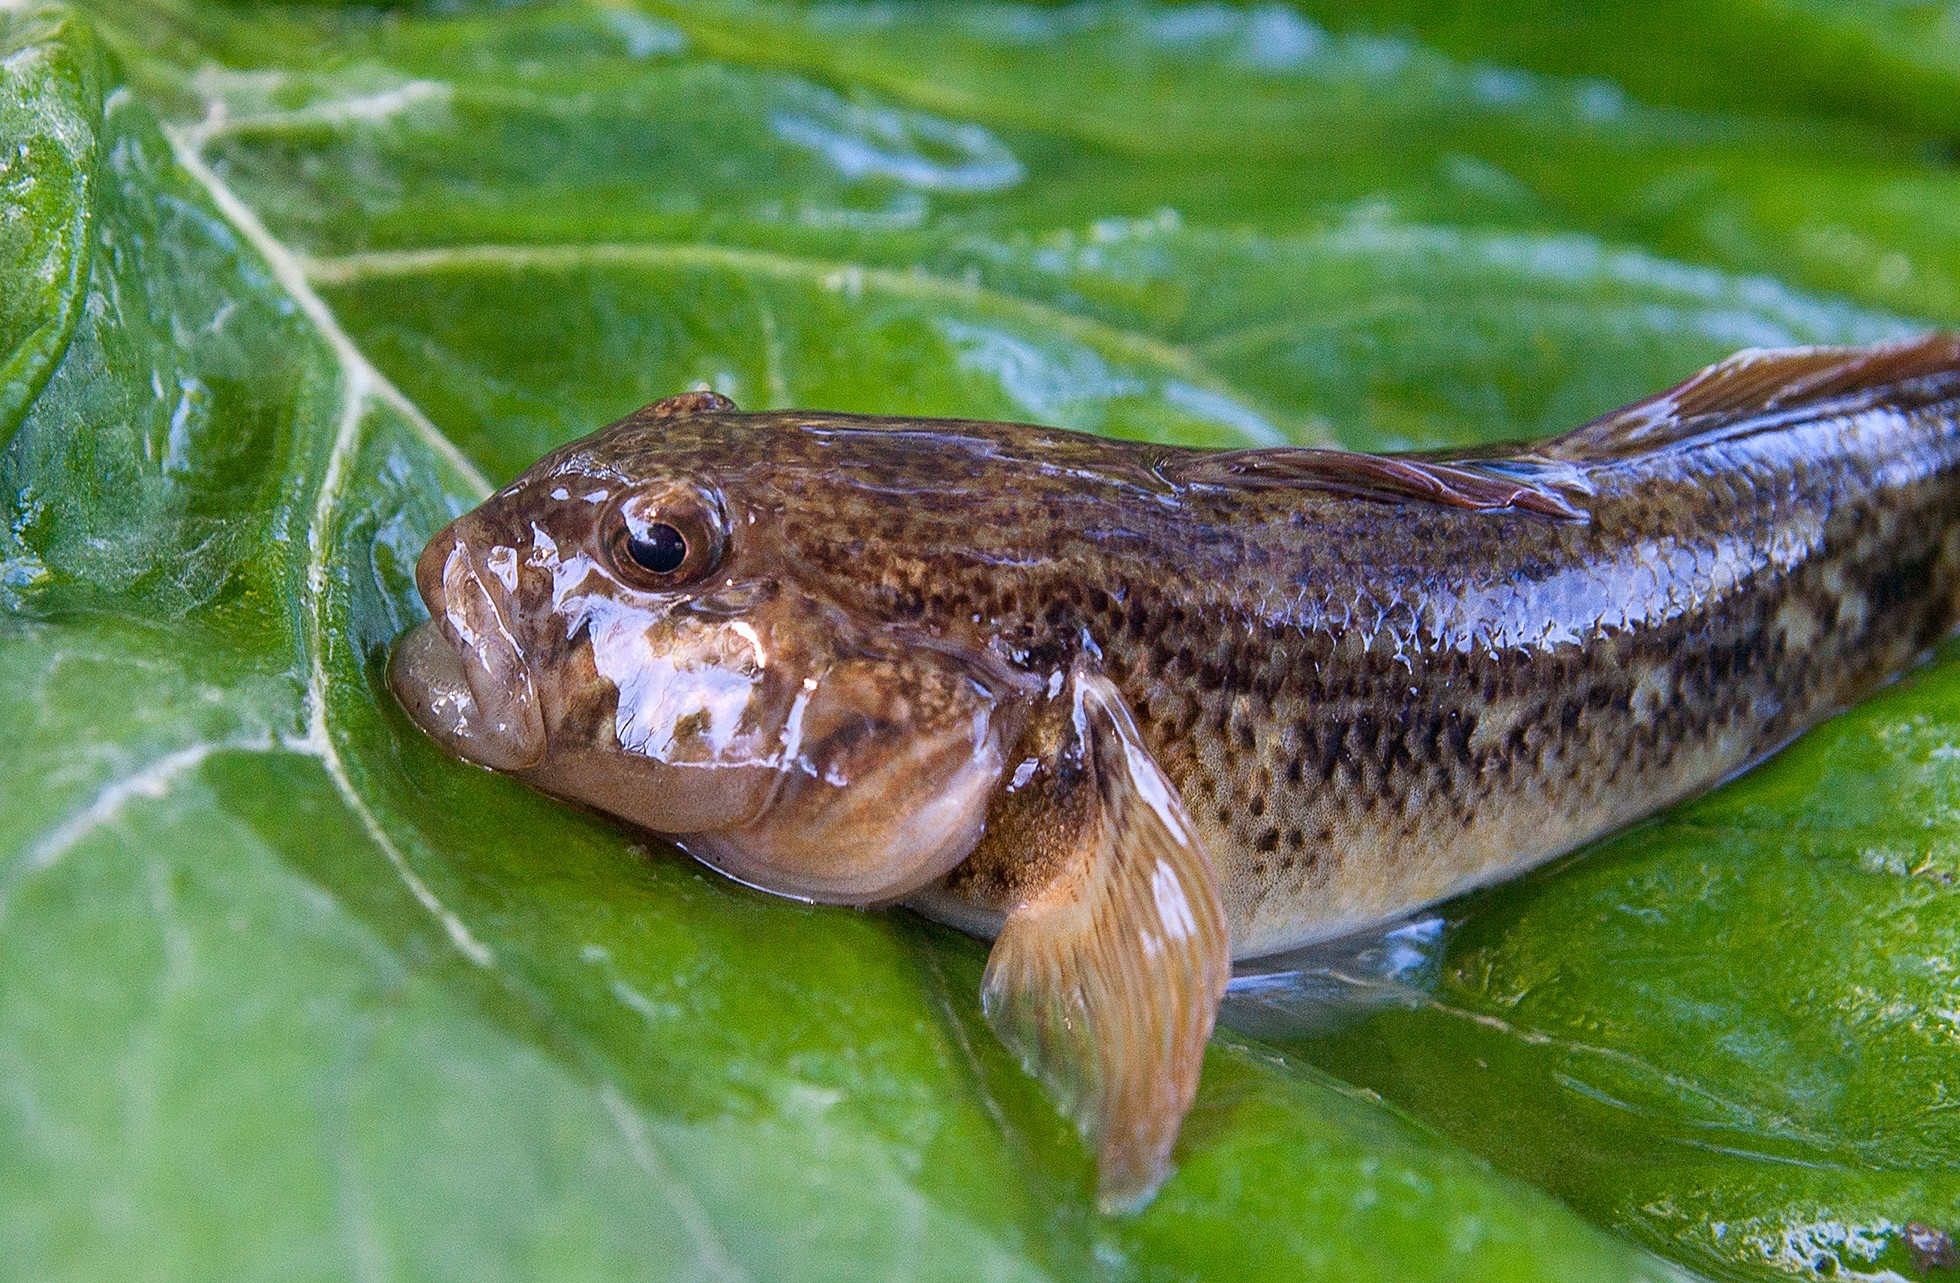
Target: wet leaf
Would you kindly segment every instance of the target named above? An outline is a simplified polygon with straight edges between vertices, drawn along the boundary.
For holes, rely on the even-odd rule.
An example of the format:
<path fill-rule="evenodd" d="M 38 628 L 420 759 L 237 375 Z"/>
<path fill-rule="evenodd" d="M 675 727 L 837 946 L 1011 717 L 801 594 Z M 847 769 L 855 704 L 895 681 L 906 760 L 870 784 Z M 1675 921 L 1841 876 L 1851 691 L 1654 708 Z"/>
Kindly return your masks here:
<path fill-rule="evenodd" d="M 1098 1218 L 1080 1145 L 978 1018 L 979 945 L 905 916 L 808 909 L 746 893 L 631 835 L 445 759 L 398 715 L 377 681 L 383 646 L 419 615 L 407 570 L 435 527 L 550 446 L 696 382 L 762 406 L 1010 417 L 1179 442 L 1427 444 L 1556 431 L 1749 343 L 1862 340 L 1909 332 L 1960 309 L 1960 228 L 1936 110 L 1906 96 L 1729 98 L 1571 49 L 1507 52 L 1503 22 L 1408 33 L 1391 5 L 1323 26 L 1280 6 L 230 5 L 181 2 L 0 8 L 0 481 L 0 1084 L 0 1274 L 9 1277 L 951 1277 L 1665 1278 L 1648 1247 L 1716 1276 L 1910 1268 L 1903 1226 L 1960 1222 L 1954 1167 L 1954 667 L 1940 667 L 1807 740 L 1776 765 L 1566 868 L 1465 903 L 1432 997 L 1327 1033 L 1266 1027 L 1216 1044 L 1171 1184 L 1140 1218 Z M 1781 57 L 1849 25 L 1882 44 L 1892 26 L 1790 6 Z"/>

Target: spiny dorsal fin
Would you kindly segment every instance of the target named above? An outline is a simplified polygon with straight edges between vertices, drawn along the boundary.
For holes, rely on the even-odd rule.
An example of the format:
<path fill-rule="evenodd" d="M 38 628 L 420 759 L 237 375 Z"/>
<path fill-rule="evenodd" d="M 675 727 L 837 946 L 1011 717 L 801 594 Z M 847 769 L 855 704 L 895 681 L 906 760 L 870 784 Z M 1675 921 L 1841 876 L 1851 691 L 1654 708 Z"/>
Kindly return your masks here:
<path fill-rule="evenodd" d="M 1936 334 L 1921 339 L 1862 347 L 1810 347 L 1746 350 L 1704 370 L 1675 387 L 1612 412 L 1542 446 L 1544 457 L 1571 460 L 1613 459 L 1658 449 L 1731 440 L 1807 419 L 1855 413 L 1884 405 L 1904 411 L 1960 396 L 1960 335 Z"/>
<path fill-rule="evenodd" d="M 1150 756 L 1114 685 L 1100 674 L 1076 672 L 1073 715 L 1087 775 L 1083 814 L 1056 837 L 1067 845 L 1057 877 L 1009 912 L 988 959 L 982 994 L 984 1013 L 1000 1037 L 1050 1089 L 1097 1153 L 1099 1200 L 1106 1211 L 1133 1210 L 1148 1201 L 1168 1172 L 1171 1147 L 1195 1093 L 1205 1047 L 1230 973 L 1229 930 L 1211 863 L 1174 788 Z"/>
<path fill-rule="evenodd" d="M 1524 511 L 1564 520 L 1583 520 L 1585 513 L 1561 492 L 1556 479 L 1557 468 L 1544 468 L 1531 460 L 1457 459 L 1418 455 L 1393 456 L 1300 447 L 1276 447 L 1229 451 L 1179 458 L 1158 466 L 1158 475 L 1177 487 L 1257 489 L 1299 487 L 1365 499 L 1406 502 L 1412 500 L 1477 511 Z"/>
<path fill-rule="evenodd" d="M 694 414 L 735 412 L 739 409 L 731 399 L 707 389 L 697 389 L 666 397 L 645 407 L 642 412 L 646 416 L 657 418 L 675 417 Z"/>

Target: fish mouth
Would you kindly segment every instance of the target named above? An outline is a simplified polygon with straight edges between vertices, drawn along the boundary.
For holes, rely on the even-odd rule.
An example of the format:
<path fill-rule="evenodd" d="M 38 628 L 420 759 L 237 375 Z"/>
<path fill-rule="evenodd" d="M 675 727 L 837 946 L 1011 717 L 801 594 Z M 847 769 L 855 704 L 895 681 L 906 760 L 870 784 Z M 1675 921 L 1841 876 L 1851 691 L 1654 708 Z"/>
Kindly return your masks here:
<path fill-rule="evenodd" d="M 498 771 L 519 771 L 536 765 L 543 759 L 546 739 L 537 694 L 520 649 L 512 637 L 463 540 L 446 530 L 425 551 L 417 567 L 417 582 L 432 617 L 408 632 L 395 644 L 388 666 L 389 683 L 398 701 L 418 726 L 456 756 Z"/>

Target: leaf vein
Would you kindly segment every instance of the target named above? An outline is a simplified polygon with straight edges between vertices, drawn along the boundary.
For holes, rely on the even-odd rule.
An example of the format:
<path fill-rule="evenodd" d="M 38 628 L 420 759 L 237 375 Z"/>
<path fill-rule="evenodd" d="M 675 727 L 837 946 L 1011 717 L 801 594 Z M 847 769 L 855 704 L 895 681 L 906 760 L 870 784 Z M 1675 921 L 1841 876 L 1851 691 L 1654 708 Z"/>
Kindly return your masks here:
<path fill-rule="evenodd" d="M 177 160 L 203 188 L 224 216 L 266 261 L 274 276 L 326 341 L 343 369 L 343 405 L 308 526 L 305 570 L 308 730 L 298 747 L 317 756 L 345 801 L 417 901 L 437 919 L 460 952 L 478 966 L 491 967 L 495 957 L 417 873 L 361 797 L 332 738 L 327 708 L 326 635 L 327 570 L 335 505 L 351 459 L 360 446 L 362 415 L 372 399 L 395 409 L 466 481 L 480 491 L 488 490 L 487 481 L 448 439 L 362 355 L 324 302 L 308 282 L 297 258 L 198 155 L 199 130 L 167 130 Z"/>
<path fill-rule="evenodd" d="M 263 751 L 271 746 L 268 738 L 231 741 L 201 741 L 156 757 L 137 770 L 107 781 L 86 803 L 43 832 L 42 836 L 12 861 L 3 891 L 56 865 L 65 854 L 95 830 L 115 822 L 132 801 L 161 799 L 181 779 L 191 773 L 215 752 L 231 749 Z M 0 895 L 0 914 L 4 913 L 6 900 Z"/>
<path fill-rule="evenodd" d="M 745 1280 L 750 1277 L 728 1255 L 724 1241 L 712 1224 L 690 1188 L 679 1179 L 661 1156 L 642 1120 L 610 1080 L 597 1089 L 601 1102 L 624 1140 L 636 1165 L 667 1191 L 671 1206 L 701 1253 L 701 1262 L 712 1277 L 727 1280 Z"/>
<path fill-rule="evenodd" d="M 986 308 L 1023 319 L 1039 332 L 1054 333 L 1168 372 L 1202 390 L 1240 401 L 1242 395 L 1197 359 L 1190 349 L 1139 331 L 1084 316 L 973 281 L 954 280 L 918 270 L 903 271 L 843 261 L 801 257 L 753 247 L 659 242 L 607 242 L 558 244 L 481 243 L 355 253 L 306 259 L 301 266 L 307 280 L 317 287 L 346 286 L 377 278 L 493 270 L 565 271 L 604 266 L 712 270 L 812 284 L 838 291 L 870 289 L 908 300 Z M 1275 429 L 1262 432 L 1241 425 L 1244 435 L 1263 444 L 1278 444 L 1287 439 Z"/>

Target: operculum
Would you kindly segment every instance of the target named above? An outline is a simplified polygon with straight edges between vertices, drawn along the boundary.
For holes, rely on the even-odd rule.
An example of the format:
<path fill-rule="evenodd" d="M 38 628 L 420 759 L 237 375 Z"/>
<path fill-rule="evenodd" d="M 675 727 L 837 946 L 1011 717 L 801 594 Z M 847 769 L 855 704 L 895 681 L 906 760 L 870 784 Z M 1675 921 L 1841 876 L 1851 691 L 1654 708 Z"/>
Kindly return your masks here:
<path fill-rule="evenodd" d="M 808 680 L 783 732 L 783 759 L 773 794 L 760 819 L 737 829 L 696 836 L 685 844 L 689 851 L 740 880 L 772 892 L 818 901 L 866 906 L 895 902 L 943 875 L 971 851 L 983 832 L 987 809 L 1025 716 L 1025 699 L 989 662 L 930 645 L 913 644 L 884 654 L 861 654 L 839 660 Z"/>

